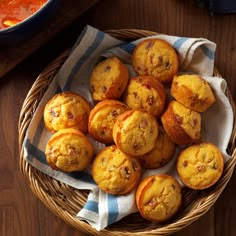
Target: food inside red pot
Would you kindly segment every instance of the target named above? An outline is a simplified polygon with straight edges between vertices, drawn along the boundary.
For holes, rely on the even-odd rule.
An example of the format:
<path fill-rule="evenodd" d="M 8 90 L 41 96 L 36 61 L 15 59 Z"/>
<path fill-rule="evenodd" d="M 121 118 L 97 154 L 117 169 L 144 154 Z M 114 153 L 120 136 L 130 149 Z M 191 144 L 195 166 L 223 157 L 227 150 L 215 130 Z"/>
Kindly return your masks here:
<path fill-rule="evenodd" d="M 0 0 L 0 29 L 2 29 L 10 27 L 24 20 L 33 14 L 44 5 L 47 1 L 48 0 Z"/>

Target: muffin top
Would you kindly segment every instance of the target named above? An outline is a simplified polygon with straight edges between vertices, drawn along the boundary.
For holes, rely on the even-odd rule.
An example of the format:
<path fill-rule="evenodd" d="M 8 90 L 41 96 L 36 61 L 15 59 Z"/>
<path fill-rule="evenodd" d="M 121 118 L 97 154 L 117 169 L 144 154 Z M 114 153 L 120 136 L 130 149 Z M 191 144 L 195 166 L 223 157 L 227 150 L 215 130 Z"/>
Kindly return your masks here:
<path fill-rule="evenodd" d="M 170 161 L 171 161 L 175 153 L 176 146 L 174 142 L 172 141 L 163 128 L 164 127 L 159 126 L 158 135 L 158 139 L 157 137 L 156 143 L 153 149 L 149 152 L 148 153 L 141 156 L 140 157 L 142 165 L 145 168 L 152 169 L 161 167 L 165 165 Z"/>
<path fill-rule="evenodd" d="M 137 184 L 139 180 L 141 173 L 141 168 L 139 162 L 135 158 L 128 155 L 122 152 L 114 145 L 112 145 L 102 150 L 95 158 L 92 165 L 92 175 L 95 181 L 102 190 L 108 193 L 113 194 L 119 194 L 119 195 L 128 193 L 128 192 L 132 191 Z"/>
<path fill-rule="evenodd" d="M 177 101 L 173 100 L 168 104 L 167 108 L 161 117 L 161 120 L 164 128 L 167 133 L 172 140 L 177 144 L 182 145 L 196 143 L 200 141 L 202 135 L 201 134 L 201 117 L 200 113 L 186 107 Z"/>
<path fill-rule="evenodd" d="M 201 120 L 200 115 L 200 114 L 192 110 L 187 108 L 181 104 L 175 101 L 172 101 L 172 107 L 173 111 L 176 115 L 177 119 L 179 119 L 179 122 L 181 126 L 187 134 L 191 137 L 195 139 L 199 139 L 200 138 L 200 134 L 199 130 L 201 127 L 201 125 L 199 121 Z"/>
<path fill-rule="evenodd" d="M 65 92 L 59 93 L 53 96 L 47 103 L 44 109 L 44 121 L 45 125 L 49 131 L 54 132 L 62 129 L 69 128 L 76 128 L 83 132 L 87 132 L 87 127 L 89 114 L 91 109 L 89 104 L 85 98 L 78 94 L 69 91 Z"/>
<path fill-rule="evenodd" d="M 48 142 L 46 146 L 45 152 L 47 161 L 52 168 L 57 170 L 61 170 L 65 172 L 79 171 L 83 170 L 88 167 L 92 160 L 94 151 L 92 145 L 88 139 L 83 133 L 76 129 L 72 128 L 67 128 L 69 129 L 64 129 L 57 132 L 52 135 Z"/>
<path fill-rule="evenodd" d="M 117 119 L 118 116 L 129 109 L 127 105 L 117 100 L 106 100 L 99 102 L 91 111 L 89 117 L 89 121 L 88 125 L 89 133 L 97 140 L 104 143 L 109 144 L 113 143 L 113 142 L 112 132 L 114 124 Z"/>
<path fill-rule="evenodd" d="M 132 65 L 136 71 L 140 75 L 151 75 L 163 83 L 167 83 L 172 81 L 173 77 L 177 72 L 179 63 L 177 54 L 172 46 L 167 42 L 163 40 L 159 39 L 150 38 L 143 41 L 137 45 L 132 55 Z"/>
<path fill-rule="evenodd" d="M 121 114 L 118 118 L 113 128 L 113 138 L 118 148 L 124 152 L 128 154 L 137 156 L 142 155 L 146 153 L 152 149 L 155 145 L 158 134 L 158 125 L 156 120 L 153 116 L 146 112 L 142 110 L 130 110 Z"/>
<path fill-rule="evenodd" d="M 160 117 L 164 110 L 166 101 L 166 92 L 163 85 L 154 77 L 152 76 L 138 76 L 131 79 L 130 79 L 123 97 L 123 100 L 130 108 L 135 109 L 143 109 L 151 114 L 156 117 Z"/>
<path fill-rule="evenodd" d="M 171 87 L 171 95 L 178 101 L 187 107 L 194 110 L 199 112 L 203 112 L 207 110 L 215 101 L 215 97 L 209 84 L 201 76 L 197 75 L 186 75 L 188 74 L 184 75 L 174 76 Z"/>
<path fill-rule="evenodd" d="M 178 157 L 177 164 L 177 170 L 180 178 L 183 183 L 190 188 L 195 189 L 204 189 L 209 187 L 216 183 L 220 177 L 223 171 L 224 164 L 224 160 L 223 156 L 218 148 L 214 144 L 208 143 L 199 143 L 201 144 L 196 144 L 188 147 L 181 152 Z"/>
<path fill-rule="evenodd" d="M 142 216 L 148 220 L 155 222 L 161 222 L 165 221 L 169 219 L 177 212 L 181 205 L 182 199 L 181 188 L 179 184 L 175 178 L 171 176 L 164 174 L 155 175 L 144 178 L 137 188 L 136 197 L 136 201 L 139 211 Z"/>
<path fill-rule="evenodd" d="M 101 101 L 107 99 L 117 99 L 121 96 L 125 89 L 129 78 L 129 73 L 127 68 L 125 64 L 124 64 L 116 57 L 112 57 L 104 60 L 97 64 L 93 70 L 91 75 L 90 82 L 90 86 L 92 94 L 93 99 L 96 101 Z"/>

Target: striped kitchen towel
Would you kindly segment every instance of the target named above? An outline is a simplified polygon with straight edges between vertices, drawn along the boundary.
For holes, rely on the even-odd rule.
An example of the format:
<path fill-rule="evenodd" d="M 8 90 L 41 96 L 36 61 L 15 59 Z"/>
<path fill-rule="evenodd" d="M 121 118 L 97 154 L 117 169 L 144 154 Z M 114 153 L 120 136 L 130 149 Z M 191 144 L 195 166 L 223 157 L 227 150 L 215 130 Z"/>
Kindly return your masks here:
<path fill-rule="evenodd" d="M 48 100 L 53 97 L 56 93 L 69 90 L 80 94 L 86 98 L 92 106 L 94 105 L 89 88 L 89 80 L 91 72 L 97 62 L 104 57 L 117 56 L 128 66 L 131 76 L 136 74 L 130 65 L 131 54 L 136 44 L 143 39 L 132 42 L 124 42 L 116 39 L 88 25 L 83 31 L 72 49 L 69 56 L 58 72 L 45 93 L 32 119 L 27 131 L 24 141 L 24 157 L 26 161 L 39 170 L 56 179 L 77 189 L 86 189 L 90 190 L 87 201 L 83 208 L 78 213 L 77 217 L 86 221 L 99 231 L 113 223 L 132 213 L 137 212 L 134 195 L 135 191 L 124 196 L 115 196 L 107 194 L 98 189 L 91 176 L 89 168 L 84 172 L 64 173 L 51 169 L 47 163 L 44 153 L 46 143 L 52 134 L 45 128 L 43 120 L 43 113 L 44 107 Z M 213 72 L 215 50 L 216 45 L 208 40 L 200 38 L 187 38 L 164 35 L 151 36 L 169 41 L 177 51 L 179 56 L 181 71 L 188 71 L 200 74 L 211 83 L 217 97 L 217 103 L 204 114 L 203 119 L 204 132 L 203 136 L 205 141 L 211 141 L 217 145 L 227 157 L 226 149 L 232 129 L 233 121 L 233 115 L 231 107 L 228 100 L 224 94 L 226 84 L 224 79 L 211 77 Z M 156 173 L 166 173 L 175 175 L 174 160 L 159 170 L 145 171 L 144 176 Z M 95 153 L 105 147 L 105 145 L 94 140 L 88 136 L 95 148 Z M 208 122 L 213 119 L 215 122 Z"/>

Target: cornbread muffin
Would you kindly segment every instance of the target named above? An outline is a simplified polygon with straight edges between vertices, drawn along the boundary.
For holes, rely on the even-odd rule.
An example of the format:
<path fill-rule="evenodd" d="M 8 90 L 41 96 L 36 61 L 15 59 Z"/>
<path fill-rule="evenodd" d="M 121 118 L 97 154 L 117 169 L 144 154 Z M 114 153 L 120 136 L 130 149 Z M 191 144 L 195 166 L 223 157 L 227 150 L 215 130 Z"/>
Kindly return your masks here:
<path fill-rule="evenodd" d="M 115 122 L 118 116 L 129 109 L 127 105 L 119 101 L 115 100 L 105 100 L 98 103 L 97 104 L 91 111 L 89 117 L 88 128 L 90 135 L 99 141 L 106 144 L 110 144 L 113 143 L 112 130 Z"/>
<path fill-rule="evenodd" d="M 194 110 L 198 112 L 203 112 L 207 110 L 215 101 L 215 97 L 212 91 L 210 86 L 201 76 L 197 75 L 181 75 L 179 76 L 175 75 L 173 81 L 172 80 L 171 91 L 171 95 L 178 101 L 187 107 Z"/>
<path fill-rule="evenodd" d="M 174 177 L 163 174 L 159 175 L 155 175 L 144 178 L 138 186 L 136 193 L 136 203 L 141 216 L 150 221 L 155 222 L 162 222 L 168 220 L 176 214 L 180 207 L 182 202 L 182 198 L 181 187 L 177 181 Z"/>
<path fill-rule="evenodd" d="M 64 172 L 82 171 L 88 167 L 92 160 L 94 152 L 93 147 L 89 140 L 83 133 L 76 129 L 72 128 L 68 128 L 59 131 L 53 134 L 49 140 L 46 146 L 45 153 L 47 162 L 53 169 L 60 170 Z"/>
<path fill-rule="evenodd" d="M 215 184 L 218 181 L 222 174 L 224 166 L 224 160 L 223 156 L 221 152 L 214 144 L 208 143 L 201 143 L 190 146 L 182 151 L 179 155 L 177 161 L 177 171 L 180 178 L 183 183 L 188 187 L 192 189 L 200 190 L 208 188 Z"/>
<path fill-rule="evenodd" d="M 113 138 L 115 143 L 120 150 L 125 153 L 131 155 L 137 156 L 142 155 L 148 152 L 154 148 L 158 134 L 158 125 L 156 119 L 151 115 L 143 110 L 130 110 L 121 114 L 117 119 L 114 125 L 113 130 Z"/>
<path fill-rule="evenodd" d="M 114 145 L 112 145 L 102 150 L 95 158 L 92 165 L 92 175 L 94 180 L 103 191 L 111 194 L 120 195 L 126 194 L 132 191 L 138 183 L 141 175 L 141 168 L 138 160 L 131 156 L 127 155 L 122 152 Z"/>
<path fill-rule="evenodd" d="M 163 83 L 167 83 L 172 81 L 174 75 L 177 73 L 179 64 L 177 54 L 172 46 L 164 40 L 151 38 L 152 39 L 147 39 L 138 44 L 135 49 L 132 55 L 132 65 L 136 72 L 140 75 L 151 75 Z"/>
<path fill-rule="evenodd" d="M 126 91 L 123 97 L 123 100 L 130 108 L 135 109 L 143 109 L 151 114 L 156 117 L 159 117 L 163 112 L 165 107 L 166 99 L 166 92 L 162 84 L 152 76 L 139 76 L 129 80 L 128 87 L 127 85 Z"/>
<path fill-rule="evenodd" d="M 118 58 L 114 57 L 105 60 L 96 65 L 92 73 L 90 81 L 90 85 L 93 99 L 96 101 L 101 101 L 107 99 L 116 99 L 120 98 L 120 97 L 124 91 L 128 82 L 129 77 L 129 73 L 127 68 Z"/>
<path fill-rule="evenodd" d="M 169 104 L 167 108 L 163 114 L 161 118 L 162 123 L 164 128 L 168 135 L 175 143 L 180 145 L 189 144 L 195 143 L 200 141 L 201 137 L 201 117 L 199 113 L 186 107 L 180 103 L 176 101 L 172 100 Z"/>
<path fill-rule="evenodd" d="M 165 165 L 170 161 L 171 161 L 175 153 L 176 146 L 175 144 L 169 137 L 163 128 L 164 127 L 159 126 L 158 135 L 158 139 L 157 137 L 156 143 L 153 149 L 149 152 L 140 157 L 143 168 L 152 169 L 161 167 Z"/>
<path fill-rule="evenodd" d="M 69 128 L 74 128 L 78 129 L 83 132 L 87 132 L 87 127 L 89 114 L 91 109 L 89 104 L 86 99 L 82 97 L 82 96 L 72 92 L 63 92 L 55 95 L 48 101 L 44 109 L 44 122 L 47 129 L 52 132 L 55 132 L 62 129 Z"/>

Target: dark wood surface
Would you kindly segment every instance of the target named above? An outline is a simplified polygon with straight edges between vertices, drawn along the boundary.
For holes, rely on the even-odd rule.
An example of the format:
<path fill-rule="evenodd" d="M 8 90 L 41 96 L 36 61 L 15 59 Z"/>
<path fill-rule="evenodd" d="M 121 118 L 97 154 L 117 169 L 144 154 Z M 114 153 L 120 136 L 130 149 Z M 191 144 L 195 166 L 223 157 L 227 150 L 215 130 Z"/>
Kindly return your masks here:
<path fill-rule="evenodd" d="M 206 9 L 198 8 L 195 1 L 189 0 L 118 0 L 114 1 L 106 0 L 100 0 L 94 7 L 77 19 L 60 33 L 58 33 L 39 49 L 11 71 L 0 80 L 0 128 L 1 132 L 0 141 L 0 236 L 15 236 L 76 235 L 83 236 L 88 235 L 78 231 L 58 218 L 50 211 L 33 195 L 19 169 L 18 158 L 18 139 L 17 126 L 20 109 L 29 89 L 42 69 L 61 52 L 72 45 L 82 27 L 86 24 L 90 24 L 101 29 L 135 28 L 151 30 L 173 35 L 208 38 L 217 44 L 216 59 L 216 65 L 223 77 L 227 80 L 229 88 L 236 101 L 236 84 L 235 80 L 236 72 L 236 30 L 235 26 L 236 14 L 211 16 Z M 197 236 L 232 236 L 236 235 L 235 219 L 236 215 L 236 175 L 235 172 L 225 190 L 210 211 L 194 223 L 174 235 L 181 236 L 188 235 Z M 74 2 L 70 0 L 68 4 Z"/>

